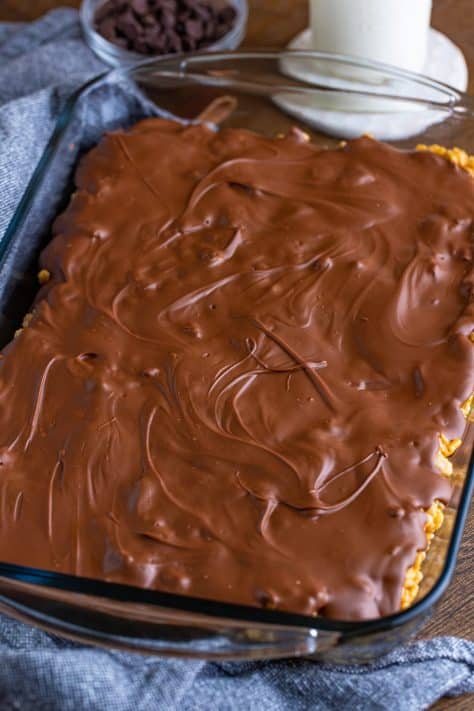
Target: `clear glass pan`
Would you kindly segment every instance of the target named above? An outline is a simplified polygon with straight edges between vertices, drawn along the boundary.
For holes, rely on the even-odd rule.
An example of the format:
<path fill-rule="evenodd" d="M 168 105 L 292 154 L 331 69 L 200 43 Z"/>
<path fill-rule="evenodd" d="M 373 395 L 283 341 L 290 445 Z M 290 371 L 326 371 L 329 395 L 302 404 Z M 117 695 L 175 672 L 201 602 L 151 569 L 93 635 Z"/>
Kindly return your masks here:
<path fill-rule="evenodd" d="M 470 98 L 431 80 L 404 71 L 336 55 L 305 52 L 262 52 L 253 52 L 191 55 L 172 59 L 152 60 L 99 77 L 86 85 L 69 100 L 0 245 L 0 345 L 7 344 L 26 313 L 37 288 L 35 277 L 38 254 L 48 240 L 51 221 L 71 196 L 71 178 L 78 157 L 98 141 L 103 131 L 127 126 L 144 115 L 114 117 L 106 110 L 111 82 L 130 92 L 137 84 L 150 99 L 148 116 L 158 106 L 186 122 L 218 117 L 220 125 L 245 127 L 272 136 L 297 125 L 310 133 L 314 142 L 330 146 L 342 136 L 360 133 L 361 123 L 369 123 L 374 133 L 383 136 L 390 124 L 394 144 L 403 148 L 421 143 L 459 146 L 474 154 L 474 112 Z M 442 528 L 431 547 L 424 568 L 424 578 L 418 599 L 410 609 L 387 617 L 361 622 L 343 622 L 192 598 L 0 563 L 0 610 L 64 636 L 113 647 L 163 655 L 228 659 L 254 659 L 307 655 L 339 663 L 368 661 L 413 636 L 432 612 L 452 576 L 474 485 L 473 426 L 467 428 L 465 440 L 453 459 L 455 485 Z M 82 99 L 90 91 L 102 92 L 103 104 L 100 120 L 82 127 L 82 143 L 72 142 Z M 68 187 L 61 192 L 55 188 L 59 173 Z M 213 101 L 214 114 L 202 113 Z"/>

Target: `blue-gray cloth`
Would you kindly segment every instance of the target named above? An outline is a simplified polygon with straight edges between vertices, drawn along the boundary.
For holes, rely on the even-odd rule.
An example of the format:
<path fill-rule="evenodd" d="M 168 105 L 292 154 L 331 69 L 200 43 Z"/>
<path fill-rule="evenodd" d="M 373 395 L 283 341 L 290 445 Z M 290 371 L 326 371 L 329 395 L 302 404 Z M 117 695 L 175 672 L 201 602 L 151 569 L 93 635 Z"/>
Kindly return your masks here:
<path fill-rule="evenodd" d="M 416 711 L 427 708 L 441 696 L 474 693 L 474 642 L 449 638 L 418 642 L 400 649 L 369 666 L 337 667 L 310 661 L 215 663 L 176 661 L 100 650 L 63 641 L 0 616 L 0 708 L 41 711 L 100 711 L 112 708 L 116 711 L 195 711 L 272 711 L 316 709 Z M 2 235 L 53 129 L 58 112 L 68 93 L 105 68 L 82 42 L 76 11 L 63 9 L 54 11 L 31 25 L 0 25 L 0 231 Z M 96 123 L 105 120 L 92 94 L 82 102 L 81 111 L 93 111 Z M 125 110 L 122 96 L 108 103 L 108 111 Z M 79 118 L 76 124 L 78 134 L 85 122 Z"/>

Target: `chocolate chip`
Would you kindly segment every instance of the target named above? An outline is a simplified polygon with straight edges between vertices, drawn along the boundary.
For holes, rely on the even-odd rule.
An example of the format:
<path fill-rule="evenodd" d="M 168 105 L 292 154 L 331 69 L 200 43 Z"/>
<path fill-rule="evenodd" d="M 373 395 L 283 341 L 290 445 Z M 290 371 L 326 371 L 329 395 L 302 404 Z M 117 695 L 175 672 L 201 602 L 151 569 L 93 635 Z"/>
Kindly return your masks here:
<path fill-rule="evenodd" d="M 144 34 L 143 38 L 147 45 L 154 48 L 154 52 L 163 53 L 166 48 L 166 37 L 162 34 L 157 34 L 156 29 L 152 28 L 147 28 Z"/>
<path fill-rule="evenodd" d="M 131 49 L 131 43 L 126 37 L 118 36 L 113 40 L 115 44 L 127 50 Z"/>
<path fill-rule="evenodd" d="M 149 43 L 142 39 L 136 39 L 133 43 L 133 50 L 139 53 L 141 53 L 145 54 L 150 53 L 149 49 L 150 45 Z"/>
<path fill-rule="evenodd" d="M 148 13 L 141 16 L 140 20 L 143 25 L 148 28 L 154 28 L 158 27 L 157 21 L 155 16 L 151 13 Z"/>
<path fill-rule="evenodd" d="M 95 16 L 95 22 L 98 23 L 102 22 L 104 19 L 109 17 L 113 14 L 113 10 L 108 3 L 107 4 L 100 7 L 98 9 Z"/>
<path fill-rule="evenodd" d="M 128 39 L 133 41 L 139 37 L 142 32 L 142 29 L 140 25 L 135 19 L 128 16 L 124 16 L 118 20 L 117 25 L 117 29 Z"/>
<path fill-rule="evenodd" d="M 177 52 L 181 51 L 182 47 L 182 43 L 180 35 L 176 32 L 172 31 L 168 33 L 169 46 L 171 50 L 172 51 Z"/>
<path fill-rule="evenodd" d="M 204 25 L 203 39 L 209 40 L 210 41 L 215 35 L 216 31 L 216 27 L 215 23 L 212 19 L 207 22 Z"/>
<path fill-rule="evenodd" d="M 108 17 L 102 21 L 101 26 L 100 32 L 104 38 L 110 41 L 115 42 L 117 37 L 116 30 L 116 24 L 114 19 Z"/>
<path fill-rule="evenodd" d="M 94 20 L 95 27 L 100 34 L 113 43 L 146 54 L 156 54 L 173 53 L 200 49 L 223 37 L 233 26 L 236 16 L 235 8 L 228 4 L 219 9 L 209 0 L 109 0 L 97 10 Z"/>
<path fill-rule="evenodd" d="M 146 0 L 132 0 L 130 4 L 133 11 L 139 17 L 147 13 L 148 12 L 149 4 Z"/>
<path fill-rule="evenodd" d="M 228 23 L 228 24 L 232 23 L 235 17 L 235 10 L 234 8 L 230 6 L 225 6 L 219 13 L 219 21 L 222 23 Z"/>
<path fill-rule="evenodd" d="M 202 36 L 203 32 L 203 28 L 202 23 L 198 20 L 188 20 L 185 24 L 186 33 L 189 37 L 194 39 L 198 39 Z"/>
<path fill-rule="evenodd" d="M 196 4 L 194 8 L 194 15 L 200 19 L 204 21 L 210 20 L 212 16 L 212 10 L 205 5 Z M 235 16 L 235 11 L 234 14 Z"/>
<path fill-rule="evenodd" d="M 220 39 L 221 38 L 226 34 L 227 34 L 229 28 L 225 24 L 221 24 L 216 27 L 215 31 L 215 35 L 216 39 Z"/>
<path fill-rule="evenodd" d="M 175 14 L 171 11 L 164 11 L 162 14 L 161 18 L 161 22 L 164 28 L 166 29 L 170 29 L 174 27 L 176 19 Z"/>

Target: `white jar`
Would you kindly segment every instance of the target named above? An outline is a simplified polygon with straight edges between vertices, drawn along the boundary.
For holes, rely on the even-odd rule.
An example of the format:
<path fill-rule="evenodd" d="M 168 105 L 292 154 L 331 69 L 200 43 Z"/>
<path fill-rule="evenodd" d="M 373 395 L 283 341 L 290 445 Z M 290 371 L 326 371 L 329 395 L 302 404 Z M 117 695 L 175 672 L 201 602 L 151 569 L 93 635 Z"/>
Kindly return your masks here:
<path fill-rule="evenodd" d="M 431 0 L 310 0 L 310 8 L 313 49 L 351 55 L 386 63 L 421 73 L 425 62 L 432 4 Z"/>

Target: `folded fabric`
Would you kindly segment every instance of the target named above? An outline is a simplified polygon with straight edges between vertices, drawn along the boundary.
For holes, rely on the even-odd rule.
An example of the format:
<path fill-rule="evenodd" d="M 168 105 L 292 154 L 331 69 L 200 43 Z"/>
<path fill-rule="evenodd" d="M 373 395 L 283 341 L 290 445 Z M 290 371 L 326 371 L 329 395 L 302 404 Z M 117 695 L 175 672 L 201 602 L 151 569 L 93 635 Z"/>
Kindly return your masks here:
<path fill-rule="evenodd" d="M 0 616 L 0 708 L 42 711 L 91 711 L 112 708 L 116 711 L 181 710 L 281 711 L 285 709 L 332 709 L 409 711 L 427 708 L 441 696 L 474 693 L 474 643 L 450 638 L 418 642 L 399 649 L 374 664 L 354 667 L 338 667 L 309 660 L 271 662 L 215 663 L 163 659 L 101 650 L 65 641 Z M 0 239 L 8 224 L 53 130 L 56 118 L 67 96 L 85 82 L 106 69 L 83 42 L 76 11 L 67 9 L 53 11 L 31 25 L 0 24 Z M 102 94 L 92 91 L 79 102 L 74 122 L 73 149 L 69 158 L 72 167 L 79 146 L 94 137 L 85 135 L 86 127 L 93 125 L 97 134 L 115 118 L 126 115 L 130 119 L 138 109 L 140 114 L 155 113 L 155 108 L 132 86 L 110 85 L 107 103 Z M 64 187 L 65 174 L 56 174 L 51 199 L 34 222 L 37 230 L 43 229 L 54 213 L 54 199 Z"/>
<path fill-rule="evenodd" d="M 322 710 L 377 711 L 387 709 L 395 711 L 416 711 L 427 708 L 441 696 L 474 692 L 474 666 L 473 643 L 452 638 L 418 642 L 400 649 L 369 666 L 339 667 L 303 660 L 271 662 L 213 663 L 164 659 L 100 650 L 63 641 L 5 618 L 0 618 L 0 708 L 42 711 L 101 711 L 112 707 L 117 711 L 202 711 L 275 711 L 315 709 Z"/>

